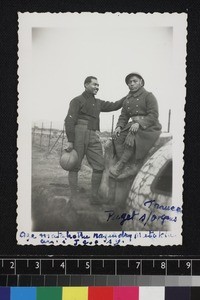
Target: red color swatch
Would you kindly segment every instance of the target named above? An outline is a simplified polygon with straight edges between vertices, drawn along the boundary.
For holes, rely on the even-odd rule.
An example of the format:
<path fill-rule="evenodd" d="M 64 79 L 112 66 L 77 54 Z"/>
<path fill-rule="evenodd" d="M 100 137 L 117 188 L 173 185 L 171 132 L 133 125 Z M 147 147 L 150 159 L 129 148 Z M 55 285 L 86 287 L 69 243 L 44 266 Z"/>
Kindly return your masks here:
<path fill-rule="evenodd" d="M 89 287 L 88 292 L 88 300 L 113 300 L 113 287 Z"/>

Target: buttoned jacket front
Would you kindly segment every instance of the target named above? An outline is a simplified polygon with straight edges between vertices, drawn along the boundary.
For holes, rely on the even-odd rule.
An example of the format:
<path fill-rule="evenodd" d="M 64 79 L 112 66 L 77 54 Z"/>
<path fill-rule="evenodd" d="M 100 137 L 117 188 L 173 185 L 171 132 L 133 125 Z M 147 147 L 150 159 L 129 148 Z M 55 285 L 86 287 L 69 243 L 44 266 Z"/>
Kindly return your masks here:
<path fill-rule="evenodd" d="M 138 122 L 142 130 L 144 130 L 148 128 L 150 129 L 160 130 L 161 126 L 158 120 L 158 106 L 157 101 L 155 97 L 152 93 L 148 92 L 142 87 L 136 93 L 132 93 L 130 92 L 125 98 L 123 104 L 123 106 L 120 117 L 119 117 L 117 125 L 123 129 L 130 127 L 130 123 L 127 125 L 128 122 L 131 117 L 135 117 L 139 116 L 138 120 L 131 123 Z"/>

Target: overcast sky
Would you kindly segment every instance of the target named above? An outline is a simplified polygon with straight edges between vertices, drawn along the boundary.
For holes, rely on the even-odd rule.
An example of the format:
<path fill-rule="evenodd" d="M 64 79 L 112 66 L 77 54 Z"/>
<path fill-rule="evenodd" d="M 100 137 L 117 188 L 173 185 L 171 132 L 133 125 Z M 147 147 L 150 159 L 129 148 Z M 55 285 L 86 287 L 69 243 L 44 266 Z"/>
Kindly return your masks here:
<path fill-rule="evenodd" d="M 32 27 L 32 54 L 31 107 L 32 121 L 38 125 L 41 120 L 45 121 L 44 125 L 48 127 L 50 121 L 53 121 L 53 127 L 57 127 L 62 128 L 64 120 L 68 110 L 70 100 L 82 93 L 84 89 L 83 84 L 84 79 L 89 75 L 95 76 L 99 79 L 100 88 L 97 97 L 103 100 L 114 101 L 119 100 L 129 92 L 124 80 L 126 75 L 133 71 L 139 72 L 144 77 L 146 89 L 154 94 L 158 100 L 160 115 L 160 121 L 163 126 L 164 132 L 167 128 L 168 112 L 171 107 L 173 116 L 173 109 L 172 84 L 171 80 L 173 67 L 173 28 L 169 26 L 158 26 L 153 23 L 146 25 L 134 19 L 134 14 L 132 17 L 122 18 L 118 15 L 110 15 L 109 19 L 103 15 L 99 15 L 94 18 L 93 14 L 87 14 L 87 17 L 76 15 L 70 19 L 66 19 L 65 27 Z M 101 113 L 100 123 L 101 131 L 107 130 L 111 131 L 111 124 L 112 114 L 115 114 L 115 125 L 121 110 L 117 112 L 105 113 Z"/>

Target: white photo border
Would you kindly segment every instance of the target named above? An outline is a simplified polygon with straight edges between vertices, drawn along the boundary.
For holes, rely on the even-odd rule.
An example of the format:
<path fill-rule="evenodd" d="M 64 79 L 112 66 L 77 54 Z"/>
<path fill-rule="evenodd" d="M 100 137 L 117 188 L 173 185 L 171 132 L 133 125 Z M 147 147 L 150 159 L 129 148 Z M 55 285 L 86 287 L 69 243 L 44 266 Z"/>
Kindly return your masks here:
<path fill-rule="evenodd" d="M 31 133 L 32 121 L 30 118 L 28 98 L 30 98 L 31 70 L 30 66 L 32 49 L 32 27 L 38 27 L 49 28 L 47 27 L 62 28 L 66 27 L 66 20 L 91 17 L 106 18 L 118 17 L 125 18 L 129 20 L 134 16 L 133 22 L 139 26 L 169 26 L 173 27 L 173 75 L 172 73 L 174 105 L 175 115 L 177 114 L 176 125 L 177 130 L 173 132 L 173 188 L 173 195 L 176 199 L 176 205 L 181 207 L 183 195 L 183 168 L 184 162 L 183 158 L 184 144 L 184 123 L 185 113 L 184 109 L 186 93 L 186 56 L 187 34 L 187 13 L 155 13 L 151 14 L 139 13 L 134 14 L 122 13 L 103 13 L 60 13 L 56 14 L 46 13 L 18 13 L 19 30 L 18 33 L 19 38 L 18 51 L 18 90 L 19 94 L 18 99 L 18 123 L 19 127 L 17 144 L 18 148 L 18 181 L 17 204 L 17 239 L 18 245 L 73 245 L 71 246 L 84 245 L 92 246 L 96 245 L 113 246 L 118 245 L 122 246 L 131 245 L 149 246 L 152 245 L 157 246 L 178 245 L 182 245 L 182 214 L 172 231 L 166 232 L 144 232 L 123 232 L 65 232 L 31 232 Z"/>

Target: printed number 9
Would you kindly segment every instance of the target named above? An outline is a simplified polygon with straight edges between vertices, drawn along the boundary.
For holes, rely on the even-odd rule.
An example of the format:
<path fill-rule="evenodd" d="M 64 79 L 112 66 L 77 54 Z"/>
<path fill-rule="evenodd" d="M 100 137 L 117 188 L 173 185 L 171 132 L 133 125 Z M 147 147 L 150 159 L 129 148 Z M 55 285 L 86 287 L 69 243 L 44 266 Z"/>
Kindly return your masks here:
<path fill-rule="evenodd" d="M 187 269 L 189 269 L 191 266 L 191 262 L 188 261 L 186 264 Z"/>
<path fill-rule="evenodd" d="M 165 262 L 161 262 L 161 269 L 165 269 L 166 267 L 166 263 Z"/>

